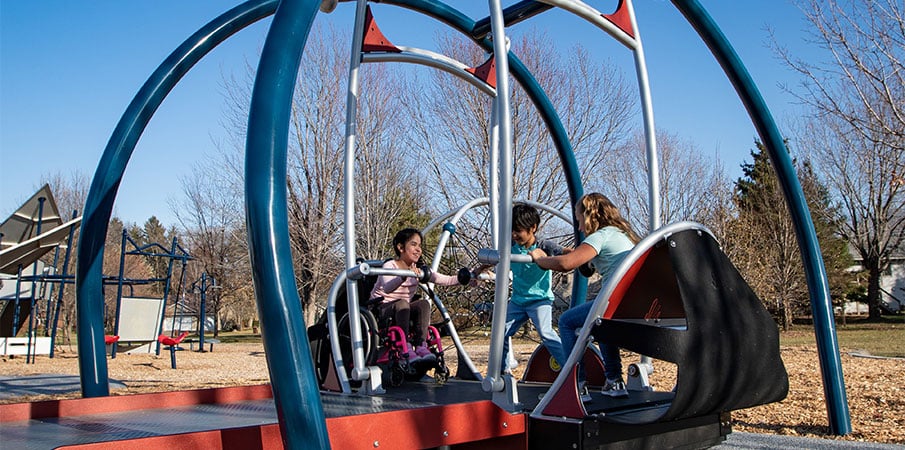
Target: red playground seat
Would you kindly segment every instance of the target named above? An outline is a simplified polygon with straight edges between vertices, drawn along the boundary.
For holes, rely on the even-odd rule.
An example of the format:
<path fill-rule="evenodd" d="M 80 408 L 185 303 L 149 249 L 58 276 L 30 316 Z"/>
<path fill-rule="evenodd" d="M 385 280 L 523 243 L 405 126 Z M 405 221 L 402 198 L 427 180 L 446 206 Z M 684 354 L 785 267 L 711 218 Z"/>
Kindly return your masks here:
<path fill-rule="evenodd" d="M 171 367 L 176 370 L 176 361 L 175 352 L 182 349 L 179 345 L 189 334 L 186 330 L 179 335 L 180 336 L 174 337 L 170 337 L 162 334 L 158 336 L 158 342 L 166 346 L 170 352 L 171 358 Z"/>
<path fill-rule="evenodd" d="M 104 339 L 105 341 L 105 345 L 111 347 L 110 350 L 111 355 L 113 355 L 113 352 L 117 343 L 120 339 L 120 336 L 116 335 L 105 335 Z"/>
<path fill-rule="evenodd" d="M 189 333 L 185 331 L 175 338 L 164 335 L 163 334 L 159 335 L 158 340 L 161 344 L 168 346 L 176 346 L 182 342 L 186 338 Z"/>

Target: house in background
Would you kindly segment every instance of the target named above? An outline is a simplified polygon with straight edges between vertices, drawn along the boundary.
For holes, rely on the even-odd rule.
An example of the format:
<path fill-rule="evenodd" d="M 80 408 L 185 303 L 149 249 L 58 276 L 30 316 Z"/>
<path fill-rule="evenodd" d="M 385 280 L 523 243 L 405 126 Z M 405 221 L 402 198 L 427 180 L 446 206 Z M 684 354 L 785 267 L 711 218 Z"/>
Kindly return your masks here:
<path fill-rule="evenodd" d="M 898 313 L 905 312 L 905 249 L 899 248 L 892 256 L 889 267 L 883 274 L 880 281 L 881 295 L 881 307 L 892 313 Z"/>
<path fill-rule="evenodd" d="M 890 259 L 889 267 L 881 274 L 880 285 L 881 294 L 880 305 L 884 312 L 895 314 L 905 312 L 905 248 L 900 247 L 892 252 Z M 849 272 L 855 272 L 863 270 L 862 261 L 856 251 L 850 250 L 856 265 L 849 268 Z M 846 314 L 857 314 L 860 310 L 860 306 L 845 304 Z"/>

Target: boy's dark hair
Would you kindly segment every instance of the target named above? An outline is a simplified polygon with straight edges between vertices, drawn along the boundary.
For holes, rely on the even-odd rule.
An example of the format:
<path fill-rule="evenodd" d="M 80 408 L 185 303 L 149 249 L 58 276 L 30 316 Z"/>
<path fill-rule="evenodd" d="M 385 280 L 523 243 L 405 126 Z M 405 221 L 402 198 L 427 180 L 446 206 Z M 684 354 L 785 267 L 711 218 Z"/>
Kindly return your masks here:
<path fill-rule="evenodd" d="M 397 257 L 401 254 L 398 246 L 403 245 L 415 235 L 417 235 L 423 239 L 419 230 L 412 228 L 408 228 L 398 231 L 394 238 L 392 243 L 393 249 Z"/>
<path fill-rule="evenodd" d="M 512 213 L 512 231 L 530 230 L 532 226 L 539 227 L 540 223 L 540 216 L 536 208 L 524 203 L 517 203 L 513 206 Z"/>

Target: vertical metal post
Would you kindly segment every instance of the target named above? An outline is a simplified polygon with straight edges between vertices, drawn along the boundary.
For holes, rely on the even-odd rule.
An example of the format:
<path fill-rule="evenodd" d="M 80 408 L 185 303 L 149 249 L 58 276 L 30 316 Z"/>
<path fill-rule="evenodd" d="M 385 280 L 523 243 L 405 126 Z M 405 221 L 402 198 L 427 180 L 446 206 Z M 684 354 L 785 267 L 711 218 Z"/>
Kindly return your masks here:
<path fill-rule="evenodd" d="M 17 333 L 17 326 L 20 314 L 21 287 L 22 285 L 22 265 L 18 263 L 17 271 L 16 286 L 16 290 L 14 298 L 14 308 L 13 312 L 12 333 L 14 337 Z"/>
<path fill-rule="evenodd" d="M 509 296 L 510 246 L 510 235 L 507 231 L 511 229 L 512 189 L 511 116 L 509 94 L 509 77 L 508 46 L 499 0 L 489 0 L 494 55 L 496 59 L 497 94 L 496 99 L 497 122 L 499 138 L 498 151 L 500 164 L 499 177 L 499 201 L 497 215 L 497 238 L 494 244 L 500 256 L 500 261 L 497 267 L 494 305 L 492 323 L 487 377 L 483 381 L 484 391 L 501 392 L 507 388 L 501 376 L 502 360 L 502 352 L 507 305 Z M 504 403 L 508 403 L 511 399 L 499 399 Z"/>
<path fill-rule="evenodd" d="M 488 191 L 491 229 L 491 242 L 494 243 L 498 242 L 500 231 L 497 217 L 500 211 L 499 204 L 500 191 L 499 180 L 499 172 L 500 168 L 499 159 L 499 102 L 500 98 L 498 94 L 492 100 L 491 123 L 489 141 L 490 145 L 489 154 L 490 159 L 488 181 L 489 193 Z"/>
<path fill-rule="evenodd" d="M 169 255 L 167 255 L 168 259 L 168 265 L 163 295 L 157 335 L 163 334 L 163 330 L 167 304 L 168 297 L 171 286 L 171 279 L 173 264 L 176 257 L 176 252 L 178 248 L 177 238 L 173 236 Z M 156 355 L 159 356 L 160 354 L 162 344 L 158 339 L 156 345 Z"/>
<path fill-rule="evenodd" d="M 29 324 L 27 332 L 26 364 L 33 362 L 34 358 L 32 344 L 33 346 L 35 320 L 37 313 L 36 307 L 37 305 L 37 278 L 38 264 L 36 260 L 33 266 L 31 285 Z M 42 231 L 44 204 L 47 197 L 38 197 L 38 215 L 35 233 L 35 237 L 40 236 Z M 18 323 L 14 322 L 13 326 L 16 327 Z"/>
<path fill-rule="evenodd" d="M 200 315 L 199 334 L 199 352 L 203 352 L 206 320 L 206 301 L 207 279 L 207 275 L 204 271 L 201 276 L 200 310 L 199 311 Z"/>
<path fill-rule="evenodd" d="M 116 305 L 114 313 L 114 324 L 113 335 L 119 335 L 120 319 L 120 315 L 122 300 L 123 289 L 124 269 L 126 250 L 126 245 L 128 238 L 128 231 L 124 228 L 122 232 L 121 247 L 118 276 L 117 281 L 117 288 Z M 111 358 L 116 359 L 118 343 L 113 343 L 111 351 Z"/>
<path fill-rule="evenodd" d="M 53 318 L 53 324 L 51 334 L 51 341 L 50 358 L 54 358 L 56 334 L 59 316 L 63 300 L 65 283 L 68 276 L 68 267 L 73 246 L 73 243 L 75 228 L 74 224 L 70 226 L 68 239 L 67 240 L 67 248 L 65 253 L 63 267 L 61 275 L 61 282 Z M 77 217 L 78 211 L 74 210 L 72 216 L 74 220 Z"/>
<path fill-rule="evenodd" d="M 357 0 L 350 56 L 350 62 L 346 106 L 344 168 L 344 225 L 346 268 L 350 269 L 356 265 L 355 200 L 355 150 L 357 135 L 357 106 L 360 93 L 360 83 L 359 76 L 361 61 L 361 51 L 363 43 L 364 25 L 367 8 L 367 0 Z M 371 374 L 365 368 L 365 360 L 362 345 L 362 334 L 356 280 L 346 279 L 346 289 L 353 363 L 352 378 L 356 380 L 366 380 Z M 369 390 L 371 383 L 362 383 L 365 392 Z"/>
<path fill-rule="evenodd" d="M 185 289 L 186 269 L 188 257 L 184 254 L 181 260 L 181 270 L 178 295 L 174 307 L 174 313 L 172 329 L 176 329 L 176 322 L 179 306 L 181 303 L 181 310 L 183 314 L 186 310 L 185 299 Z M 181 326 L 181 315 L 180 318 L 180 332 L 182 331 Z"/>
<path fill-rule="evenodd" d="M 661 212 L 659 158 L 657 151 L 656 134 L 654 123 L 653 104 L 650 89 L 645 57 L 640 32 L 631 0 L 626 0 L 635 40 L 633 51 L 636 70 L 636 76 L 639 86 L 645 134 L 646 152 L 648 164 L 649 198 L 649 233 L 661 227 Z"/>
<path fill-rule="evenodd" d="M 51 322 L 53 297 L 54 293 L 55 283 L 51 282 L 47 291 L 46 295 L 45 318 L 44 336 L 47 337 L 51 334 L 49 328 Z M 59 263 L 60 247 L 58 244 L 54 251 L 54 256 L 52 266 L 53 274 L 53 278 L 56 278 L 57 274 L 56 269 Z M 62 289 L 62 280 L 61 282 L 60 289 Z"/>

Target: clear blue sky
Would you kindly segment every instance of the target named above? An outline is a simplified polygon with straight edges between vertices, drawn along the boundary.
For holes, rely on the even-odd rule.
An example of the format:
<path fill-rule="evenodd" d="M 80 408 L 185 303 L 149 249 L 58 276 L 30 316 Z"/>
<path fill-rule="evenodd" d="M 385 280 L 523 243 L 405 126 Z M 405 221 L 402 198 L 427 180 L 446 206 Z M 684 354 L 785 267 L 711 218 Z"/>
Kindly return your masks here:
<path fill-rule="evenodd" d="M 239 1 L 201 1 L 167 0 L 143 1 L 101 0 L 78 2 L 64 0 L 0 1 L 0 217 L 2 221 L 34 192 L 42 174 L 80 170 L 90 179 L 115 125 L 136 92 L 162 60 L 188 36 Z M 167 201 L 180 195 L 179 177 L 188 174 L 191 164 L 216 154 L 216 143 L 227 136 L 222 124 L 224 108 L 223 77 L 244 75 L 246 61 L 254 65 L 270 20 L 265 20 L 227 40 L 193 69 L 162 104 L 140 140 L 121 185 L 114 213 L 128 222 L 141 222 L 154 214 L 168 226 L 176 223 Z M 637 0 L 635 6 L 648 63 L 657 126 L 692 140 L 708 155 L 718 154 L 734 178 L 740 175 L 739 165 L 746 160 L 756 134 L 744 109 L 716 63 L 690 27 L 667 0 Z M 779 82 L 795 86 L 796 76 L 782 65 L 767 47 L 767 26 L 774 28 L 781 43 L 803 57 L 816 52 L 803 39 L 804 22 L 799 10 L 787 0 L 744 1 L 701 0 L 735 47 L 754 78 L 780 126 L 798 110 L 793 98 L 778 87 Z M 556 10 L 516 27 L 535 26 L 545 30 L 563 50 L 577 40 L 597 54 L 616 58 L 633 80 L 630 52 L 578 18 Z M 433 48 L 434 23 L 395 7 L 375 5 L 375 14 L 385 35 L 400 45 Z M 318 17 L 350 28 L 354 4 L 342 2 L 333 14 Z M 474 17 L 486 17 L 486 1 L 468 0 L 451 2 Z M 593 4 L 607 13 L 616 0 Z"/>

